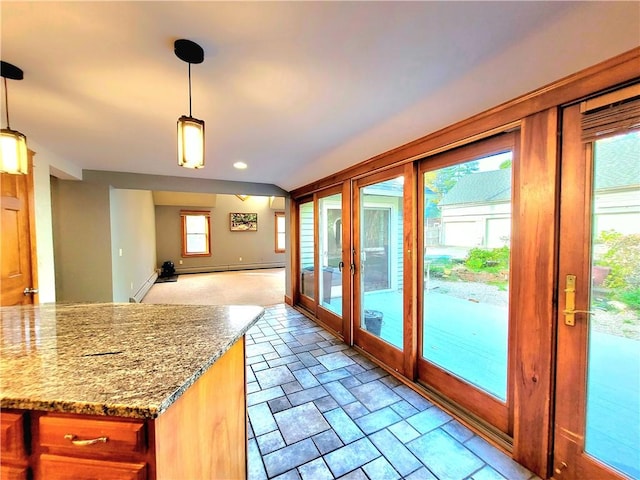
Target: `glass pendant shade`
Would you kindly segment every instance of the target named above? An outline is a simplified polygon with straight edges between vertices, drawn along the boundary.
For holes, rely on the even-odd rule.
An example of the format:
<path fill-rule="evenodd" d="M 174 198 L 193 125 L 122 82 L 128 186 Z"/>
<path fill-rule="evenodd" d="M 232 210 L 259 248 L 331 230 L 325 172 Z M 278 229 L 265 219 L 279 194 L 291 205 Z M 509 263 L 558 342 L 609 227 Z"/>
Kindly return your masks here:
<path fill-rule="evenodd" d="M 22 133 L 6 128 L 8 129 L 1 129 L 0 142 L 0 172 L 14 174 L 27 174 L 28 168 L 28 158 L 26 138 Z"/>
<path fill-rule="evenodd" d="M 204 168 L 204 121 L 188 116 L 181 116 L 178 120 L 177 126 L 178 132 L 178 165 L 188 168 Z"/>

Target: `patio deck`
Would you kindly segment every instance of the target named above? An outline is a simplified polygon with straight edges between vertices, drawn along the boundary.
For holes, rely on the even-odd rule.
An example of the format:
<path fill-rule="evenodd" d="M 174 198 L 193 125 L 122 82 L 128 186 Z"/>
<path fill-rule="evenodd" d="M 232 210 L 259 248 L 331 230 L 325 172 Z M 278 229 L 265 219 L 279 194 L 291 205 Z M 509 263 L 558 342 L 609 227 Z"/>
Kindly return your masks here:
<path fill-rule="evenodd" d="M 422 332 L 426 359 L 504 401 L 507 387 L 507 306 L 479 301 L 470 294 L 470 299 L 464 299 L 431 290 L 424 295 L 430 314 L 429 321 Z M 586 451 L 592 455 L 635 478 L 640 478 L 640 453 L 637 447 L 640 442 L 640 360 L 640 341 L 600 332 L 592 332 L 591 339 L 592 368 L 589 373 L 589 396 Z M 364 309 L 381 311 L 383 316 L 380 338 L 402 350 L 403 331 L 402 291 L 382 291 L 365 293 Z M 334 298 L 333 302 L 339 302 L 342 298 Z"/>

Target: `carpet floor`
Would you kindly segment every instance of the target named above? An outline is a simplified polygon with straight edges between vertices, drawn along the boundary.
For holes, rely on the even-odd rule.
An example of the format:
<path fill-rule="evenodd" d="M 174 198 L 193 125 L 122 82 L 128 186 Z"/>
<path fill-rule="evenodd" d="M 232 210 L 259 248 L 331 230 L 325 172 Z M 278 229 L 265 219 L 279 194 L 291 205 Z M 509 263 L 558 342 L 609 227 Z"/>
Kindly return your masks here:
<path fill-rule="evenodd" d="M 180 274 L 177 281 L 154 284 L 144 297 L 142 303 L 235 305 L 255 305 L 266 306 L 284 303 L 285 285 L 285 269 L 281 268 L 267 269 L 190 274 Z"/>

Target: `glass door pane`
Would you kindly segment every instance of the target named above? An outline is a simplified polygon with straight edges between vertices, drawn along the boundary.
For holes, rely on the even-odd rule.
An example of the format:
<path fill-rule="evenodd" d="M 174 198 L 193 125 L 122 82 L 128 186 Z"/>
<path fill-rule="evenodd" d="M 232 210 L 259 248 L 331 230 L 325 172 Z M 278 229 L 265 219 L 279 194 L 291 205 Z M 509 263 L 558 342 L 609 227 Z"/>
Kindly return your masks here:
<path fill-rule="evenodd" d="M 594 145 L 594 175 L 592 197 L 592 239 L 590 315 L 588 338 L 585 452 L 633 478 L 640 478 L 640 209 L 640 131 L 596 141 Z"/>
<path fill-rule="evenodd" d="M 336 194 L 319 198 L 319 222 L 321 279 L 319 283 L 319 289 L 320 305 L 338 315 L 342 316 L 342 194 Z"/>
<path fill-rule="evenodd" d="M 299 204 L 298 214 L 299 222 L 299 256 L 300 268 L 300 290 L 301 294 L 312 299 L 315 299 L 315 285 L 314 266 L 315 248 L 314 225 L 314 203 L 312 201 Z"/>
<path fill-rule="evenodd" d="M 423 329 L 422 357 L 466 382 L 503 401 L 507 398 L 508 328 L 509 320 L 509 272 L 510 268 L 512 153 L 506 152 L 423 173 L 424 237 L 425 248 L 424 263 Z"/>
<path fill-rule="evenodd" d="M 403 211 L 404 178 L 403 176 L 366 186 L 360 189 L 360 256 L 361 328 L 402 350 L 403 346 Z"/>

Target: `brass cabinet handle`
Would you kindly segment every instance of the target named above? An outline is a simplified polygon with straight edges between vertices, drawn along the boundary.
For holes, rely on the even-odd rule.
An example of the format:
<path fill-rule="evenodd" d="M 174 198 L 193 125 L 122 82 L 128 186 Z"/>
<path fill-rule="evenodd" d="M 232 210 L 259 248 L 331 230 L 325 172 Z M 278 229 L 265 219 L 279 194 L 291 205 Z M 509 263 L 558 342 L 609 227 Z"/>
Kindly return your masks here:
<path fill-rule="evenodd" d="M 78 440 L 76 435 L 69 434 L 64 435 L 64 439 L 69 440 L 73 445 L 78 446 L 86 446 L 93 445 L 99 443 L 105 443 L 108 441 L 108 437 L 104 436 L 99 437 L 92 439 L 82 440 Z"/>

